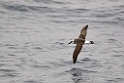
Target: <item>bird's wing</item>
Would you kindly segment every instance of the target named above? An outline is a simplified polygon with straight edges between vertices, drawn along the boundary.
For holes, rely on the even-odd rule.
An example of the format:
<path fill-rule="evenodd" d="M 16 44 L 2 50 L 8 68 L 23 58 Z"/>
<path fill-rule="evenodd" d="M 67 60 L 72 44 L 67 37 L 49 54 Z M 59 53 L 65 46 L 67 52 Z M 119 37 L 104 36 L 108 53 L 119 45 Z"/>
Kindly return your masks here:
<path fill-rule="evenodd" d="M 87 33 L 87 31 L 88 25 L 86 25 L 81 29 L 80 33 L 79 38 L 85 39 L 85 37 Z"/>
<path fill-rule="evenodd" d="M 78 55 L 80 52 L 82 48 L 82 46 L 84 42 L 78 42 L 75 49 L 73 53 L 73 63 L 76 63 Z"/>

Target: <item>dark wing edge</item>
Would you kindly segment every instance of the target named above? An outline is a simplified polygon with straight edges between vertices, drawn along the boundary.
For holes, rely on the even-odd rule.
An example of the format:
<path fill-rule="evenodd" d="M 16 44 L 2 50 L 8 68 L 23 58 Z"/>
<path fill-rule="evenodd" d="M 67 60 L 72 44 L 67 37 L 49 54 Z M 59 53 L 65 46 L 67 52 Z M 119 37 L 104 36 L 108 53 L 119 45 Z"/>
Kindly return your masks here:
<path fill-rule="evenodd" d="M 79 38 L 81 38 L 85 39 L 85 37 L 87 33 L 87 31 L 88 25 L 86 25 L 81 29 L 80 33 Z"/>
<path fill-rule="evenodd" d="M 81 44 L 78 43 L 73 53 L 73 63 L 75 64 L 77 60 L 78 55 L 80 52 L 82 48 L 82 45 L 84 44 L 79 45 Z"/>

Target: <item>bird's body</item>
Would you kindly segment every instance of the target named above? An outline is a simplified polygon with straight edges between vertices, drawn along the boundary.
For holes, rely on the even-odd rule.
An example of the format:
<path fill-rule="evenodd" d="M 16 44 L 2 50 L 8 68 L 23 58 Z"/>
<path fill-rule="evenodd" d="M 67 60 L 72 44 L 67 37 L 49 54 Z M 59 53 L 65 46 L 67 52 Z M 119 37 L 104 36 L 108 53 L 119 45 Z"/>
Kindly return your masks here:
<path fill-rule="evenodd" d="M 76 47 L 73 53 L 73 63 L 76 63 L 78 55 L 80 52 L 82 48 L 84 43 L 85 43 L 89 44 L 87 43 L 92 44 L 95 42 L 91 41 L 86 41 L 85 39 L 87 32 L 88 25 L 87 25 L 85 26 L 81 29 L 81 31 L 79 37 L 73 40 L 68 43 L 69 44 L 73 43 L 76 44 Z"/>

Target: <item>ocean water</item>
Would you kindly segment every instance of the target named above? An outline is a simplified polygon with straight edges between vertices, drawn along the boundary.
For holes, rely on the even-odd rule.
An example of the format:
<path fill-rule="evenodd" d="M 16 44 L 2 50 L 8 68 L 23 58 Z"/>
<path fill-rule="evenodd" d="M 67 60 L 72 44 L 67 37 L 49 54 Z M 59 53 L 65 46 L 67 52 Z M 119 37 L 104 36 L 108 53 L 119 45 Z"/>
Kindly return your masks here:
<path fill-rule="evenodd" d="M 124 0 L 65 0 L 0 0 L 0 83 L 124 83 Z M 69 39 L 77 38 L 82 27 L 87 24 L 89 25 L 87 34 L 86 39 L 88 40 L 92 40 L 96 43 L 93 45 L 84 45 L 83 48 L 78 57 L 77 63 L 73 64 L 72 60 L 72 56 L 75 45 L 70 45 L 66 44 L 71 40 Z"/>

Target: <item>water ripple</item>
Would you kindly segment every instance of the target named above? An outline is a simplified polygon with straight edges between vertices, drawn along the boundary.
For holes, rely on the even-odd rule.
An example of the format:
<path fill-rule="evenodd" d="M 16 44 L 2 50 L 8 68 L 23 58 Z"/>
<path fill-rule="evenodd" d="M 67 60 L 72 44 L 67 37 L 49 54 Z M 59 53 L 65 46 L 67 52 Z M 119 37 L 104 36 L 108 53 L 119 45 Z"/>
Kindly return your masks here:
<path fill-rule="evenodd" d="M 7 9 L 17 11 L 28 12 L 28 8 L 27 10 L 26 7 L 23 5 L 3 5 L 3 7 L 5 7 Z"/>
<path fill-rule="evenodd" d="M 0 69 L 0 71 L 7 72 L 15 72 L 17 70 L 9 69 Z"/>

